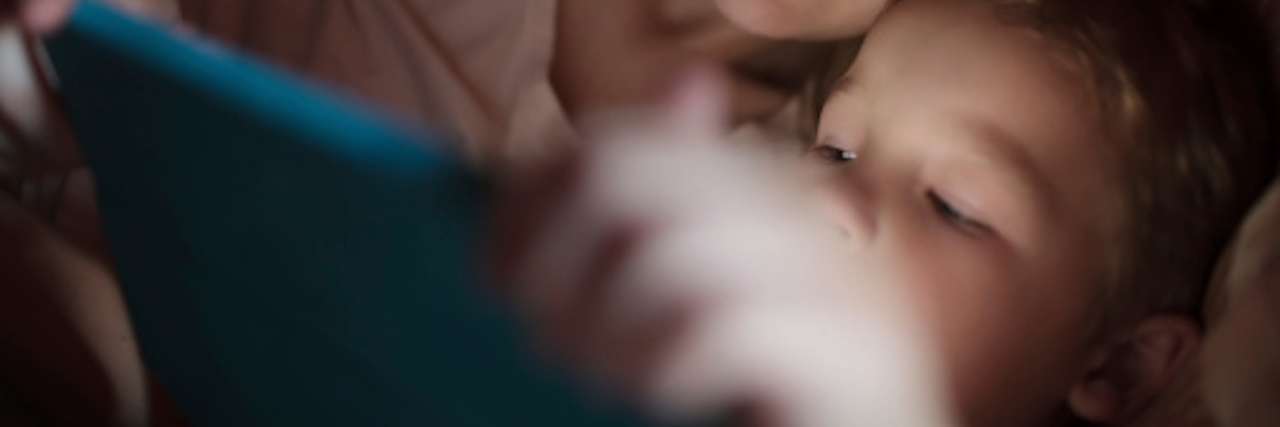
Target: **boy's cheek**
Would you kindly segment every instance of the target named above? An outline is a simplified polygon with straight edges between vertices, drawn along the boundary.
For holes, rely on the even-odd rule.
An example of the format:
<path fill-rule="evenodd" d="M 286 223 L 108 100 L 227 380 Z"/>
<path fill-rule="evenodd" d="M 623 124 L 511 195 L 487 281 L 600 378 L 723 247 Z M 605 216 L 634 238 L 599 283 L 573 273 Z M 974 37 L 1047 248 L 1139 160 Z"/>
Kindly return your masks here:
<path fill-rule="evenodd" d="M 1033 417 L 1038 409 L 1052 404 L 1052 389 L 1066 380 L 1061 371 L 1072 362 L 1059 356 L 1074 351 L 1069 339 L 1045 339 L 1050 336 L 1062 337 L 1074 332 L 1080 318 L 1072 314 L 1081 311 L 1077 299 L 1050 292 L 1038 294 L 1008 272 L 1017 270 L 1010 259 L 997 253 L 986 253 L 972 248 L 916 245 L 890 262 L 879 262 L 879 266 L 893 271 L 880 274 L 895 277 L 894 284 L 907 290 L 921 309 L 923 320 L 937 341 L 954 404 L 962 417 L 981 425 Z"/>

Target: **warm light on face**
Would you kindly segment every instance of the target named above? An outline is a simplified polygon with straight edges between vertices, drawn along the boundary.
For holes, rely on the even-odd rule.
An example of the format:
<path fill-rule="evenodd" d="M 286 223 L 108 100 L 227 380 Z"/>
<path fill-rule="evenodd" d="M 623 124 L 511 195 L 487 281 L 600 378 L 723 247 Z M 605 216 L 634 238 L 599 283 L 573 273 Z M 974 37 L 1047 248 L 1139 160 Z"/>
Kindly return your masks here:
<path fill-rule="evenodd" d="M 867 273 L 904 286 L 926 309 L 926 319 L 942 341 L 942 353 L 961 415 L 974 425 L 1034 425 L 1056 409 L 1083 366 L 1094 305 L 1100 294 L 1117 212 L 1101 201 L 1121 197 L 1105 145 L 1106 138 L 1082 92 L 1087 82 L 1061 63 L 1042 40 L 1000 21 L 986 3 L 939 0 L 909 0 L 895 4 L 872 29 L 857 59 L 823 109 L 817 139 L 809 157 L 827 171 L 822 197 L 847 235 L 857 265 L 867 266 Z"/>

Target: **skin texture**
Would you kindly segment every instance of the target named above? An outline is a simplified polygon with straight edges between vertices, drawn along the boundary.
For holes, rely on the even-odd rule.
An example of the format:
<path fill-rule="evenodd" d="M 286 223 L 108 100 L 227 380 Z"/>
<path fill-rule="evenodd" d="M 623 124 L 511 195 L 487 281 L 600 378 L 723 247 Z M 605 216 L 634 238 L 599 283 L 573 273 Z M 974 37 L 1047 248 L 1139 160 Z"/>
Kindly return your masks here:
<path fill-rule="evenodd" d="M 628 108 L 652 104 L 663 94 L 667 94 L 683 69 L 702 64 L 720 64 L 729 69 L 763 55 L 792 51 L 791 61 L 811 55 L 805 46 L 788 44 L 765 38 L 736 27 L 719 12 L 709 0 L 558 0 L 555 51 L 550 76 L 561 104 L 572 118 L 619 107 Z M 737 120 L 756 119 L 777 110 L 792 95 L 784 90 L 737 73 L 730 73 L 731 116 Z"/>
<path fill-rule="evenodd" d="M 863 51 L 823 111 L 818 142 L 810 154 L 829 170 L 822 206 L 846 234 L 860 264 L 915 294 L 940 341 L 959 415 L 971 426 L 1044 425 L 1063 404 L 1064 398 L 1101 348 L 1090 336 L 1107 264 L 1117 211 L 1117 160 L 1107 154 L 1106 137 L 1082 94 L 1086 85 L 1035 36 L 997 21 L 994 11 L 974 1 L 906 0 L 889 10 L 870 32 Z"/>
<path fill-rule="evenodd" d="M 888 5 L 889 0 L 715 0 L 716 5 L 736 25 L 750 32 L 776 39 L 822 40 L 843 38 L 863 34 Z"/>

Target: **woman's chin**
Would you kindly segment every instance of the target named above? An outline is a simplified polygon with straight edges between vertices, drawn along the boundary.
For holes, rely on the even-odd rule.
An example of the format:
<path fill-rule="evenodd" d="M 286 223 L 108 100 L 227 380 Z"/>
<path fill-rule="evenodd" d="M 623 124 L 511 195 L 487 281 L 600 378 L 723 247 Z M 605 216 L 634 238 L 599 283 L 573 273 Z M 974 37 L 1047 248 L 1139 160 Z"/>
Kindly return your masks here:
<path fill-rule="evenodd" d="M 863 34 L 884 8 L 886 0 L 714 0 L 721 12 L 733 23 L 744 30 L 760 36 L 775 39 L 808 40 L 834 40 Z"/>
<path fill-rule="evenodd" d="M 737 26 L 746 31 L 765 37 L 776 39 L 790 39 L 799 37 L 804 31 L 795 24 L 796 13 L 794 3 L 804 3 L 804 0 L 715 0 L 716 4 L 724 15 Z"/>

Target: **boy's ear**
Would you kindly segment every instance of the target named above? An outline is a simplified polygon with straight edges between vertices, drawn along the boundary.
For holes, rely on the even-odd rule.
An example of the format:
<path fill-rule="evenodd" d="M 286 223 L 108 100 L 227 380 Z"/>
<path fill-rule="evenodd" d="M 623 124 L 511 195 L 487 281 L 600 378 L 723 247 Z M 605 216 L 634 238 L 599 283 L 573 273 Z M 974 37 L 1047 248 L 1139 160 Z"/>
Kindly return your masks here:
<path fill-rule="evenodd" d="M 1180 369 L 1199 347 L 1200 327 L 1189 317 L 1177 315 L 1158 315 L 1144 319 L 1137 326 L 1102 350 L 1081 379 L 1073 386 L 1068 395 L 1068 405 L 1077 416 L 1090 422 L 1111 425 L 1117 424 L 1133 419 L 1156 398 L 1178 373 Z"/>

